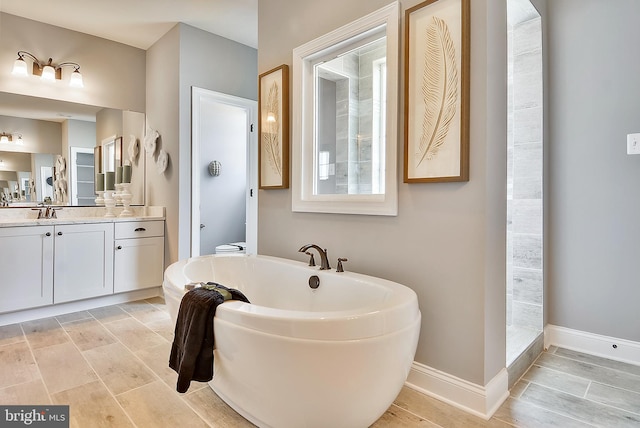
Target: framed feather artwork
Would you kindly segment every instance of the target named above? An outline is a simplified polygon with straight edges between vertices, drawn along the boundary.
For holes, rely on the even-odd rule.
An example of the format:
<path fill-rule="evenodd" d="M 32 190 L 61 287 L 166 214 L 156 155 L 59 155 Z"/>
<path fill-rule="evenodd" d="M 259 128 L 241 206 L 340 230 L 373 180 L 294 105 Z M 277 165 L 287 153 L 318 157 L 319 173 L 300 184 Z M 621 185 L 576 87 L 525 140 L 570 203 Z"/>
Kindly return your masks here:
<path fill-rule="evenodd" d="M 282 65 L 259 75 L 259 125 L 258 129 L 259 135 L 259 189 L 284 189 L 289 188 L 289 70 L 287 65 Z"/>
<path fill-rule="evenodd" d="M 470 35 L 470 0 L 427 0 L 405 11 L 405 124 L 404 183 L 469 181 L 469 85 Z"/>

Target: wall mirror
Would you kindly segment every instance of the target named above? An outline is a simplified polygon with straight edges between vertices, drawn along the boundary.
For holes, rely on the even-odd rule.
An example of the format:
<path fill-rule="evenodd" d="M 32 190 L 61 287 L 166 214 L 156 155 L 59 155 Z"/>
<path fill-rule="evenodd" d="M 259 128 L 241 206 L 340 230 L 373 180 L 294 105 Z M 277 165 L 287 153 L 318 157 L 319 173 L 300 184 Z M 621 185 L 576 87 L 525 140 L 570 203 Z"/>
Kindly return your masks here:
<path fill-rule="evenodd" d="M 16 94 L 0 92 L 0 129 L 10 133 L 20 133 L 24 139 L 21 145 L 0 143 L 0 200 L 3 194 L 8 207 L 18 207 L 42 202 L 48 197 L 55 202 L 54 186 L 48 183 L 54 176 L 57 156 L 61 154 L 65 157 L 67 168 L 67 194 L 62 203 L 69 205 L 87 206 L 95 204 L 94 174 L 102 170 L 103 162 L 108 162 L 110 170 L 115 170 L 115 166 L 128 162 L 132 165 L 131 190 L 133 196 L 132 205 L 145 205 L 145 157 L 140 153 L 139 144 L 144 135 L 145 115 L 141 113 Z M 112 140 L 110 152 L 103 156 L 101 149 L 104 138 Z"/>
<path fill-rule="evenodd" d="M 45 196 L 53 197 L 53 185 L 51 178 L 53 173 L 52 169 L 55 164 L 56 155 L 49 153 L 29 153 L 6 151 L 0 151 L 0 200 L 7 201 L 28 201 L 35 200 L 33 196 L 38 195 L 38 200 L 43 200 Z"/>
<path fill-rule="evenodd" d="M 399 4 L 395 2 L 383 8 L 295 49 L 293 53 L 293 74 L 292 211 L 380 215 L 397 215 L 397 180 L 396 173 L 398 94 Z"/>

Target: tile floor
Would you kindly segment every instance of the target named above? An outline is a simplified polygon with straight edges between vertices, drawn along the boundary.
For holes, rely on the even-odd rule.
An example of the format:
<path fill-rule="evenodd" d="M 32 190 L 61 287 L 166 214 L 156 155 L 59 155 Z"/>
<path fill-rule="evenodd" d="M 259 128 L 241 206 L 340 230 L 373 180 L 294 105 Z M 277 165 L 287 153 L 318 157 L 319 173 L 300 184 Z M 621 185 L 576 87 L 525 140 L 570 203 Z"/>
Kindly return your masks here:
<path fill-rule="evenodd" d="M 175 392 L 176 373 L 167 366 L 173 328 L 162 299 L 156 298 L 0 327 L 0 404 L 70 404 L 72 427 L 221 427 L 253 427 L 218 398 L 206 384 L 193 382 L 187 394 Z M 405 387 L 385 414 L 374 424 L 374 428 L 397 427 L 633 427 L 640 427 L 640 367 L 611 361 L 562 349 L 555 348 L 543 353 L 513 389 L 510 397 L 488 422 Z"/>

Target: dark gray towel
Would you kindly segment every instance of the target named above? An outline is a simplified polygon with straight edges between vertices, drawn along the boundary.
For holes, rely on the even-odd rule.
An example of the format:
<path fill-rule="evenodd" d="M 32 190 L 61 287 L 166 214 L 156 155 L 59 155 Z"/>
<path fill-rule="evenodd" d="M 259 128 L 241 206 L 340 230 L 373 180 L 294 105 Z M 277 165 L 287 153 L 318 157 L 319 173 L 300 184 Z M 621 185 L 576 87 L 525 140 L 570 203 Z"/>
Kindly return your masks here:
<path fill-rule="evenodd" d="M 213 322 L 217 307 L 225 301 L 223 295 L 214 289 L 198 287 L 186 293 L 182 299 L 176 323 L 175 332 L 168 366 L 178 373 L 177 391 L 183 393 L 187 391 L 192 380 L 204 382 L 209 381 L 213 378 L 213 350 L 215 344 Z M 208 284 L 228 291 L 233 299 L 250 303 L 242 292 L 209 282 Z"/>

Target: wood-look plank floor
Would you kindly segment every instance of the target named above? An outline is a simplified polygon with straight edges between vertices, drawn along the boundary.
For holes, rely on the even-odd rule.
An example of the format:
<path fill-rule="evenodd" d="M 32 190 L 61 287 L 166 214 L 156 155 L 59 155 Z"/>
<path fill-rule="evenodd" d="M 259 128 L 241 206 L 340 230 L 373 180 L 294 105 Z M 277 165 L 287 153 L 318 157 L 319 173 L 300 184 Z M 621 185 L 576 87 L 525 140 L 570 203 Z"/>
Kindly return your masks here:
<path fill-rule="evenodd" d="M 202 426 L 229 428 L 254 427 L 224 403 L 205 383 L 193 382 L 187 394 L 178 394 L 175 389 L 177 375 L 167 365 L 173 327 L 162 298 L 146 300 L 12 325 L 0 327 L 0 405 L 70 404 L 71 427 L 149 427 Z M 476 417 L 447 404 L 405 387 L 385 414 L 374 424 L 373 428 L 412 427 L 640 427 L 640 367 L 604 359 L 560 348 L 553 348 L 541 355 L 512 390 L 510 396 L 489 421 Z"/>

